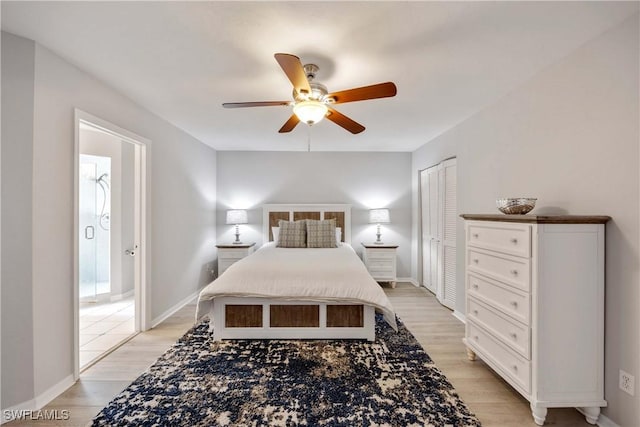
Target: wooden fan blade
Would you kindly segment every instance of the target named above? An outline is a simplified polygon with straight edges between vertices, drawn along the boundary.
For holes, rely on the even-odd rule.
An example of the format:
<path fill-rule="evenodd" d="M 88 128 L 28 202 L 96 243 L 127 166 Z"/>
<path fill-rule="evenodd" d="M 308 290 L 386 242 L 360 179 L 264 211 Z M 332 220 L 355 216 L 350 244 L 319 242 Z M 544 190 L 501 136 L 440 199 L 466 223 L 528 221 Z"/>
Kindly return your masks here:
<path fill-rule="evenodd" d="M 273 106 L 288 106 L 292 103 L 288 101 L 266 101 L 264 102 L 248 102 L 228 103 L 224 103 L 221 105 L 225 108 L 238 108 L 250 107 Z"/>
<path fill-rule="evenodd" d="M 276 53 L 274 56 L 276 60 L 279 64 L 291 82 L 296 92 L 303 94 L 309 94 L 312 92 L 302 64 L 299 58 L 294 55 L 282 53 Z"/>
<path fill-rule="evenodd" d="M 362 87 L 336 92 L 328 94 L 327 96 L 334 99 L 334 104 L 381 98 L 388 97 L 392 97 L 396 95 L 397 89 L 394 83 L 390 82 L 389 82 Z"/>
<path fill-rule="evenodd" d="M 294 114 L 293 114 L 284 125 L 280 128 L 279 133 L 284 133 L 291 132 L 296 126 L 299 122 L 299 121 L 298 117 Z"/>
<path fill-rule="evenodd" d="M 329 112 L 326 117 L 327 119 L 332 121 L 350 132 L 354 134 L 358 134 L 365 130 L 365 127 L 346 116 L 342 114 L 336 110 L 330 107 L 328 107 Z"/>

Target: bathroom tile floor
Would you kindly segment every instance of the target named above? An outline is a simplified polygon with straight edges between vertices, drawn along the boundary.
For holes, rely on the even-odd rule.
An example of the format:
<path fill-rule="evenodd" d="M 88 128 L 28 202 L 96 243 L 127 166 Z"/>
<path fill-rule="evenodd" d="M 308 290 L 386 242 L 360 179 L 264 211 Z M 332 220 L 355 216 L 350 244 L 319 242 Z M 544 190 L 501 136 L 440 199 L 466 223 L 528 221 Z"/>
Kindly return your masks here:
<path fill-rule="evenodd" d="M 85 369 L 112 349 L 128 339 L 135 334 L 134 301 L 133 296 L 119 301 L 102 303 L 80 303 L 79 335 L 80 353 L 80 370 Z"/>

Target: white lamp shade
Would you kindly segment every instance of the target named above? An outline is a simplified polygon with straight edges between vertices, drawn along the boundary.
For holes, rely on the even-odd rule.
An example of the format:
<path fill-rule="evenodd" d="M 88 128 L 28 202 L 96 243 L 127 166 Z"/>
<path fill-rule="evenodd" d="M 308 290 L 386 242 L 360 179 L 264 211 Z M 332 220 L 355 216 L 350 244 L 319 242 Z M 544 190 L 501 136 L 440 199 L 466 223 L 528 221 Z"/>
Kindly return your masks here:
<path fill-rule="evenodd" d="M 324 103 L 317 101 L 309 100 L 311 101 L 305 101 L 299 102 L 294 105 L 293 110 L 294 114 L 303 122 L 311 125 L 317 123 L 323 119 L 327 113 L 328 109 Z"/>
<path fill-rule="evenodd" d="M 390 219 L 389 210 L 387 209 L 371 209 L 369 212 L 369 222 L 371 223 L 375 223 L 379 224 L 384 223 L 390 223 Z"/>
<path fill-rule="evenodd" d="M 228 210 L 226 214 L 226 224 L 246 224 L 248 221 L 247 210 Z"/>

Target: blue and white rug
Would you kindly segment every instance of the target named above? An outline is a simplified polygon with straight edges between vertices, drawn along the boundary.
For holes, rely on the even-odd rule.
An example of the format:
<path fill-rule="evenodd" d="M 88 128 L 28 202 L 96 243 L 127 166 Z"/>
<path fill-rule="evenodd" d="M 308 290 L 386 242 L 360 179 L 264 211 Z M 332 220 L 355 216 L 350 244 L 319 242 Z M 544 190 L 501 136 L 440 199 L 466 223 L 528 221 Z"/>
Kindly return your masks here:
<path fill-rule="evenodd" d="M 402 323 L 398 322 L 400 332 L 396 333 L 377 315 L 375 342 L 341 340 L 325 341 L 285 341 L 251 340 L 212 342 L 206 320 L 190 330 L 152 366 L 106 406 L 93 420 L 93 426 L 374 426 L 480 426 L 479 422 L 462 401 L 446 378 Z"/>

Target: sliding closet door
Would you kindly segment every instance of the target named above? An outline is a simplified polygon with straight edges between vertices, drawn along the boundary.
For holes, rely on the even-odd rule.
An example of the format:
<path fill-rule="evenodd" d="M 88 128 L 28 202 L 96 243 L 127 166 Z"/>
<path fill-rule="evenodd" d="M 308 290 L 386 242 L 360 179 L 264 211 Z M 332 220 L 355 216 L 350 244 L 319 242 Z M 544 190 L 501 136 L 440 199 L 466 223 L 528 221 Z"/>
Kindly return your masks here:
<path fill-rule="evenodd" d="M 439 251 L 440 240 L 439 239 L 439 216 L 438 212 L 439 200 L 439 181 L 438 177 L 439 167 L 437 166 L 421 171 L 420 175 L 421 181 L 421 187 L 422 239 L 422 246 L 423 286 L 438 295 L 438 273 Z"/>
<path fill-rule="evenodd" d="M 440 210 L 441 238 L 441 245 L 440 246 L 441 254 L 439 266 L 439 276 L 440 290 L 438 297 L 443 305 L 447 306 L 451 309 L 455 309 L 456 295 L 456 243 L 457 209 L 456 200 L 457 196 L 456 167 L 456 159 L 451 159 L 442 163 L 439 176 L 440 178 L 440 198 L 442 205 Z"/>

